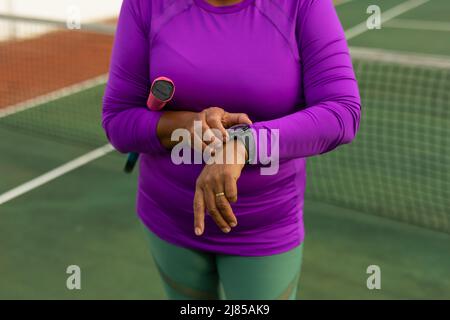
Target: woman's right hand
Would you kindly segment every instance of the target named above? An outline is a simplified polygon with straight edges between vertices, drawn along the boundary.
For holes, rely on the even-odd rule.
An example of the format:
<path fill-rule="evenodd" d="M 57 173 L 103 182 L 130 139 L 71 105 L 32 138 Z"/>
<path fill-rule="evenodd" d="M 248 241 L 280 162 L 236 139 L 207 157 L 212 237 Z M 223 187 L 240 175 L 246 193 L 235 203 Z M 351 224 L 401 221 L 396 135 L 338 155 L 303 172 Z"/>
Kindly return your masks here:
<path fill-rule="evenodd" d="M 228 139 L 226 129 L 238 124 L 252 124 L 252 122 L 246 114 L 242 113 L 230 113 L 219 107 L 210 107 L 200 112 L 178 111 L 165 111 L 159 121 L 157 131 L 158 136 L 163 146 L 170 150 L 179 141 L 171 141 L 172 132 L 177 129 L 185 129 L 190 132 L 191 142 L 191 146 L 200 145 L 204 151 L 207 145 L 215 140 L 214 133 L 211 129 L 216 129 L 216 132 L 220 132 L 221 136 L 217 137 L 223 141 Z M 199 136 L 200 132 L 195 126 L 196 120 L 201 126 L 201 136 Z M 206 143 L 204 140 L 205 132 L 208 137 Z"/>

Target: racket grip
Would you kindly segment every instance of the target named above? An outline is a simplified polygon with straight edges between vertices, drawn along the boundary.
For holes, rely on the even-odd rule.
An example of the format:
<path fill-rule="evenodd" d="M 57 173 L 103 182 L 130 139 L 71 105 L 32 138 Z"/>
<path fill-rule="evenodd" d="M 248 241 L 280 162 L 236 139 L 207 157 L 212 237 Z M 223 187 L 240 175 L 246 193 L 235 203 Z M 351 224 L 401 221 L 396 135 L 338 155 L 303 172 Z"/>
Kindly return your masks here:
<path fill-rule="evenodd" d="M 165 105 L 172 99 L 174 94 L 175 88 L 173 81 L 166 77 L 159 77 L 153 81 L 152 85 L 150 89 L 150 93 L 147 102 L 147 106 L 150 110 L 154 111 L 158 111 L 164 108 Z M 124 169 L 125 173 L 131 173 L 133 170 L 137 162 L 139 157 L 139 153 L 129 153 Z"/>
<path fill-rule="evenodd" d="M 157 111 L 161 110 L 165 106 L 167 102 L 165 101 L 160 100 L 153 95 L 149 95 L 149 97 L 147 101 L 147 105 L 149 109 L 153 111 Z"/>
<path fill-rule="evenodd" d="M 152 84 L 148 98 L 147 102 L 147 106 L 150 110 L 154 111 L 158 111 L 164 108 L 164 107 L 173 97 L 175 90 L 175 86 L 172 80 L 166 77 L 161 76 L 155 79 Z M 153 94 L 153 88 L 158 85 L 158 82 L 166 83 L 170 85 L 171 87 L 170 91 L 171 91 L 169 96 L 164 96 Z"/>
<path fill-rule="evenodd" d="M 124 172 L 129 173 L 131 173 L 133 170 L 138 160 L 139 156 L 139 154 L 137 153 L 131 152 L 133 153 L 129 153 L 128 156 L 127 161 L 124 168 Z"/>

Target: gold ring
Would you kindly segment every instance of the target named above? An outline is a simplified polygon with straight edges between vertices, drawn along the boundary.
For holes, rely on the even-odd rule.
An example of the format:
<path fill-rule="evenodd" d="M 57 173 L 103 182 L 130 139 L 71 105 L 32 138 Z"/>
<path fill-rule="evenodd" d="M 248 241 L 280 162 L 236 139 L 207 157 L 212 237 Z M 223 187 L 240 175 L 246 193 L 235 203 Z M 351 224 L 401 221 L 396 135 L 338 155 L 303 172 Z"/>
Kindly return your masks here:
<path fill-rule="evenodd" d="M 215 196 L 218 197 L 223 196 L 226 194 L 223 192 L 219 192 L 221 193 L 216 193 Z"/>

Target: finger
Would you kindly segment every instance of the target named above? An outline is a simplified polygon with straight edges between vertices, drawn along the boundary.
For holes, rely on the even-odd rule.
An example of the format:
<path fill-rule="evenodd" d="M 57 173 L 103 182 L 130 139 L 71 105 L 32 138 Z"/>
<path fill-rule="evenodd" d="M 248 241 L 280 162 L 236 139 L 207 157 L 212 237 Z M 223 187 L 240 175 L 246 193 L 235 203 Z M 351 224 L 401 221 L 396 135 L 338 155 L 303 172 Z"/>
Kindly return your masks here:
<path fill-rule="evenodd" d="M 252 122 L 246 113 L 227 113 L 225 118 L 224 116 L 225 121 L 226 120 L 224 125 L 227 127 L 230 127 L 234 125 L 241 124 L 245 124 L 250 125 L 253 123 Z"/>
<path fill-rule="evenodd" d="M 193 149 L 199 152 L 202 152 L 207 146 L 207 145 L 195 132 L 191 134 L 192 137 L 191 146 Z"/>
<path fill-rule="evenodd" d="M 233 212 L 230 204 L 228 200 L 225 195 L 221 195 L 223 196 L 216 196 L 216 206 L 218 209 L 222 217 L 227 223 L 229 226 L 234 227 L 237 225 L 237 220 Z"/>
<path fill-rule="evenodd" d="M 208 118 L 207 119 L 207 124 L 212 128 L 217 130 L 213 130 L 214 134 L 219 138 L 220 138 L 222 142 L 228 140 L 228 133 L 225 128 L 222 122 L 222 115 L 218 116 L 217 114 Z M 220 132 L 220 135 L 217 134 Z"/>
<path fill-rule="evenodd" d="M 229 202 L 224 191 L 224 181 L 223 179 L 219 179 L 215 181 L 214 188 L 214 194 L 215 198 L 216 206 L 223 218 L 231 227 L 235 227 L 237 224 L 237 220 L 233 212 Z M 216 194 L 223 192 L 225 194 L 216 196 Z"/>
<path fill-rule="evenodd" d="M 224 184 L 225 182 L 225 195 L 228 200 L 233 203 L 235 203 L 237 200 L 237 184 L 235 178 L 230 175 L 227 175 L 226 174 Z"/>
<path fill-rule="evenodd" d="M 214 142 L 216 139 L 217 141 L 216 136 L 214 133 L 215 130 L 212 130 L 211 127 L 207 126 L 206 125 L 203 129 L 203 140 L 206 144 L 210 144 Z"/>
<path fill-rule="evenodd" d="M 195 192 L 194 199 L 194 231 L 197 236 L 198 236 L 202 235 L 204 231 L 204 227 L 205 209 L 204 196 L 202 190 L 198 187 Z"/>
<path fill-rule="evenodd" d="M 206 205 L 206 207 L 210 215 L 214 221 L 219 227 L 223 232 L 227 233 L 231 231 L 231 229 L 227 222 L 224 219 L 216 206 L 215 194 L 213 193 L 212 189 L 208 188 L 209 189 L 203 189 L 204 197 Z"/>
<path fill-rule="evenodd" d="M 220 118 L 225 112 L 226 111 L 222 108 L 221 107 L 213 106 L 214 107 L 210 107 L 206 109 L 205 110 L 206 116 L 214 115 L 218 115 Z"/>
<path fill-rule="evenodd" d="M 217 139 L 213 132 L 216 129 L 212 129 L 209 127 L 204 125 L 203 130 L 203 137 L 202 141 L 203 143 L 202 145 L 204 157 L 206 155 L 208 155 L 212 161 L 211 157 L 215 155 L 215 151 L 217 147 L 217 145 L 221 145 L 224 144 L 220 142 L 218 138 Z"/>
<path fill-rule="evenodd" d="M 199 120 L 196 120 L 196 121 L 190 131 L 191 135 L 191 147 L 195 150 L 199 151 L 200 152 L 206 149 L 207 143 L 206 144 L 203 138 L 204 137 L 204 133 L 210 130 L 206 122 L 206 114 L 204 111 L 199 114 Z"/>

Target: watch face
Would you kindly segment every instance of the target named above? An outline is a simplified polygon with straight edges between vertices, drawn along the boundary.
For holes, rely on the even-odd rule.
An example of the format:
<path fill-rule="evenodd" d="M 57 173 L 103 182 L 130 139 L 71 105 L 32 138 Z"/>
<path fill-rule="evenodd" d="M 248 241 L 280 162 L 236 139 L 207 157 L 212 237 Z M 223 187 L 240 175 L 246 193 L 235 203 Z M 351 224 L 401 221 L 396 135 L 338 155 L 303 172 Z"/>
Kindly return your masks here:
<path fill-rule="evenodd" d="M 159 80 L 154 83 L 151 89 L 152 94 L 158 99 L 162 101 L 166 101 L 170 99 L 173 93 L 174 89 L 174 87 L 172 83 L 168 81 L 164 80 Z"/>

